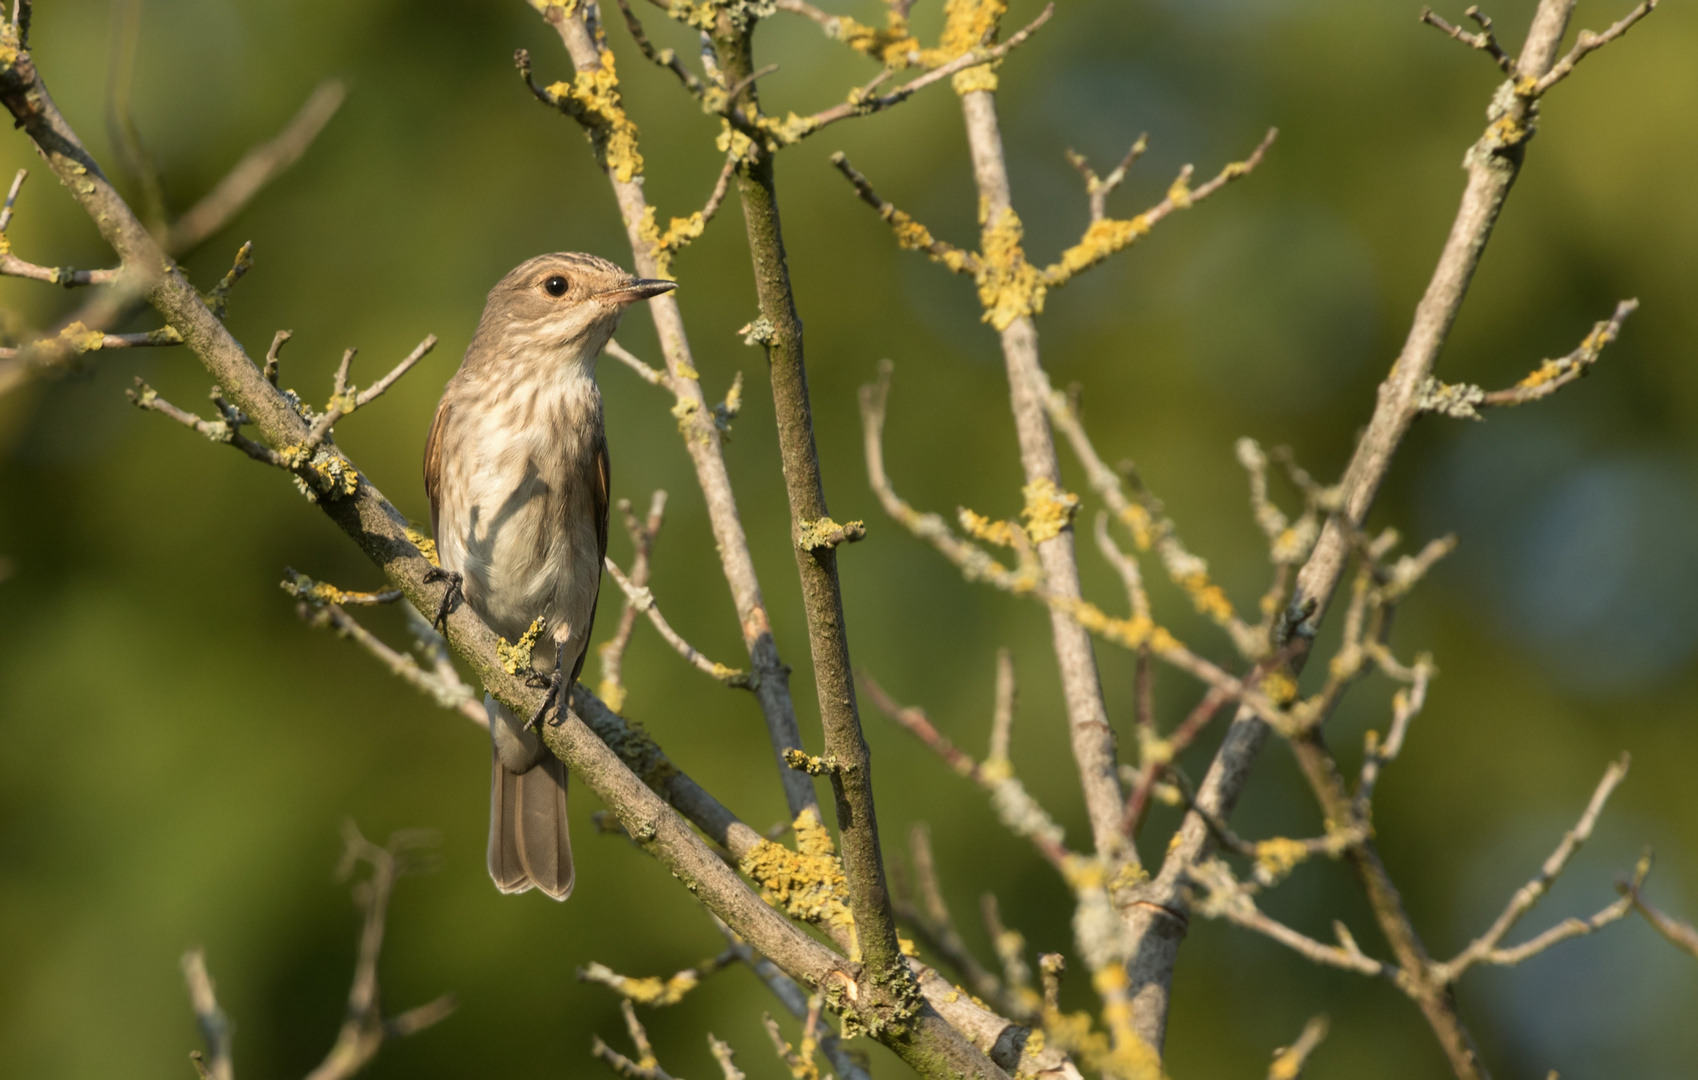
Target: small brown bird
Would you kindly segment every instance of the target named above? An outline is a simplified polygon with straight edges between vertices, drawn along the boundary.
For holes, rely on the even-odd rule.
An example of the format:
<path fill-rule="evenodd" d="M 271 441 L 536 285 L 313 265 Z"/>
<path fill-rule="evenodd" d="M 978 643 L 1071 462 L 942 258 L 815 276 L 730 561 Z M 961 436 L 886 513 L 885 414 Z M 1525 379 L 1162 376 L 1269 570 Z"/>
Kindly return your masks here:
<path fill-rule="evenodd" d="M 551 671 L 540 655 L 534 666 L 551 681 L 548 698 L 527 724 L 486 695 L 493 751 L 488 869 L 499 890 L 513 894 L 535 887 L 559 901 L 571 894 L 574 876 L 566 812 L 567 768 L 544 745 L 537 725 L 554 705 L 561 716 L 586 657 L 608 537 L 610 466 L 594 365 L 628 305 L 674 288 L 673 281 L 637 279 L 605 260 L 587 254 L 559 253 L 534 257 L 507 274 L 492 290 L 460 368 L 446 386 L 427 440 L 423 470 L 440 564 L 439 577 L 450 581 L 439 621 L 459 596 L 502 637 L 516 642 L 539 617 L 556 652 Z"/>

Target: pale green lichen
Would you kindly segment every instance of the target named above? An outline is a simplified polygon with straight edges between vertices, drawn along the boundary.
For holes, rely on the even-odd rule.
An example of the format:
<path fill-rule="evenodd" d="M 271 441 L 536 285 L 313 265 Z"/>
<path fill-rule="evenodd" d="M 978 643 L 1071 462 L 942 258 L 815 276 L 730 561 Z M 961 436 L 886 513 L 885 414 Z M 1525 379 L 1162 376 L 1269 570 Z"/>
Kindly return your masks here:
<path fill-rule="evenodd" d="M 828 516 L 816 520 L 800 522 L 796 542 L 798 547 L 806 551 L 835 547 L 839 544 L 857 541 L 865 537 L 865 526 L 863 521 L 855 520 L 840 525 Z"/>

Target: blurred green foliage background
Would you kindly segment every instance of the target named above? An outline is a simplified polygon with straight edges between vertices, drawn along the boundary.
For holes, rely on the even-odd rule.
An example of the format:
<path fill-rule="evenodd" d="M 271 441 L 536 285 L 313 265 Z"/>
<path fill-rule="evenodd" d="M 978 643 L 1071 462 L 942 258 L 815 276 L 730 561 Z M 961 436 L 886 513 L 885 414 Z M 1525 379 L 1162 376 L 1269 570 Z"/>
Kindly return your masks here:
<path fill-rule="evenodd" d="M 203 405 L 208 379 L 186 351 L 117 352 L 0 400 L 0 844 L 0 1075 L 183 1077 L 197 1038 L 176 963 L 187 946 L 205 944 L 247 1080 L 303 1074 L 328 1048 L 342 1012 L 358 919 L 333 868 L 345 816 L 377 838 L 403 826 L 440 832 L 441 871 L 400 885 L 382 977 L 395 1010 L 452 989 L 463 1008 L 442 1026 L 382 1052 L 375 1076 L 591 1076 L 590 1033 L 624 1045 L 614 997 L 572 976 L 591 959 L 632 974 L 668 973 L 720 949 L 714 928 L 654 862 L 586 827 L 594 796 L 576 794 L 578 891 L 567 905 L 497 895 L 483 872 L 487 771 L 483 734 L 392 680 L 353 647 L 303 625 L 276 584 L 285 566 L 356 589 L 378 574 L 281 476 L 125 404 L 121 391 L 139 373 L 181 406 Z M 1597 834 L 1526 929 L 1601 907 L 1646 843 L 1660 857 L 1648 894 L 1675 913 L 1698 917 L 1698 668 L 1698 197 L 1698 12 L 1670 4 L 1555 90 L 1439 374 L 1499 386 L 1572 346 L 1625 295 L 1644 302 L 1591 378 L 1543 404 L 1474 423 L 1419 423 L 1374 514 L 1415 543 L 1456 530 L 1462 547 L 1403 610 L 1396 649 L 1433 652 L 1443 675 L 1378 801 L 1378 837 L 1419 929 L 1442 955 L 1476 935 L 1572 823 L 1608 760 L 1629 749 L 1635 766 Z M 1110 207 L 1124 216 L 1156 200 L 1184 161 L 1208 176 L 1277 124 L 1283 134 L 1259 171 L 1051 298 L 1039 330 L 1057 384 L 1081 383 L 1086 418 L 1106 458 L 1132 457 L 1239 605 L 1252 606 L 1269 572 L 1231 447 L 1238 435 L 1289 446 L 1323 479 L 1343 464 L 1442 244 L 1497 75 L 1487 60 L 1417 24 L 1415 3 L 1065 0 L 1050 26 L 1004 67 L 1000 99 L 1016 196 L 1035 258 L 1060 250 L 1085 224 L 1085 201 L 1064 147 L 1108 167 L 1141 130 L 1152 148 Z M 542 80 L 570 74 L 557 39 L 525 3 L 146 0 L 136 78 L 136 118 L 180 212 L 330 74 L 350 80 L 351 98 L 304 160 L 188 266 L 207 289 L 247 238 L 257 254 L 228 319 L 252 353 L 289 326 L 283 383 L 321 401 L 344 346 L 367 382 L 431 331 L 443 345 L 381 402 L 341 426 L 339 442 L 395 503 L 421 520 L 420 452 L 433 406 L 497 277 L 537 251 L 578 248 L 630 262 L 608 188 L 573 123 L 535 104 L 512 70 L 513 48 L 530 47 Z M 956 243 L 973 241 L 975 201 L 955 97 L 940 86 L 888 114 L 840 125 L 784 154 L 778 169 L 828 492 L 837 518 L 867 517 L 871 536 L 842 555 L 855 661 L 976 753 L 987 734 L 996 646 L 1013 647 L 1022 683 L 1015 763 L 1079 843 L 1084 831 L 1042 610 L 973 585 L 884 518 L 866 487 L 854 393 L 886 355 L 898 364 L 887 445 L 897 487 L 920 508 L 1013 514 L 1021 487 L 999 353 L 967 283 L 902 251 L 825 160 L 842 148 L 886 195 Z M 1507 971 L 1475 971 L 1459 998 L 1500 1075 L 1688 1077 L 1698 1068 L 1698 965 L 1633 920 Z M 1199 920 L 1181 956 L 1169 1049 L 1176 1078 L 1253 1077 L 1315 1011 L 1334 1019 L 1311 1076 L 1435 1077 L 1446 1069 L 1416 1010 L 1390 987 L 1316 968 L 1260 938 Z M 735 334 L 755 308 L 735 202 L 679 260 L 680 298 L 710 396 L 743 370 L 751 381 L 728 459 L 809 740 L 817 727 L 762 358 Z M 900 858 L 911 820 L 931 822 L 949 897 L 975 946 L 977 895 L 991 889 L 1036 949 L 1069 949 L 1067 894 L 1029 850 L 994 826 L 981 795 L 880 718 L 868 714 L 887 853 Z M 689 466 L 661 394 L 610 362 L 602 373 L 619 496 L 672 492 L 654 587 L 673 625 L 714 658 L 741 663 L 737 629 Z M 755 703 L 699 677 L 639 626 L 628 665 L 630 708 L 683 766 L 761 828 L 784 815 Z M 617 19 L 610 30 L 662 217 L 698 208 L 716 176 L 715 125 L 635 53 Z M 96 0 L 37 3 L 34 51 L 56 99 L 102 163 L 111 9 Z M 758 1018 L 774 1006 L 748 972 L 732 969 L 649 1026 L 674 1074 L 712 1075 L 703 1032 L 731 1040 L 752 1077 L 781 1077 Z M 757 37 L 768 109 L 812 112 L 873 70 L 800 19 L 777 17 Z M 47 265 L 105 266 L 111 254 L 17 134 L 0 141 L 0 173 L 32 167 L 10 236 L 20 255 Z M 1273 747 L 1233 822 L 1245 835 L 1315 834 L 1320 823 L 1285 749 Z M 1336 916 L 1379 945 L 1348 872 L 1306 866 L 1267 905 L 1320 937 Z M 1367 728 L 1386 724 L 1390 686 L 1373 679 L 1353 691 L 1330 736 L 1349 766 Z M 3 281 L 0 304 L 45 327 L 78 299 L 38 283 Z M 1159 617 L 1217 659 L 1230 650 L 1163 585 Z M 1130 657 L 1099 649 L 1112 714 L 1129 741 Z M 1156 685 L 1166 723 L 1191 707 L 1198 687 L 1165 670 Z M 1086 588 L 1114 611 L 1118 587 L 1085 544 Z M 1513 47 L 1534 5 L 1504 0 L 1490 11 Z M 620 339 L 655 358 L 652 325 L 638 312 Z M 690 40 L 646 8 L 651 33 L 693 58 Z M 1598 28 L 1627 9 L 1583 3 L 1576 23 Z M 1172 815 L 1145 829 L 1145 857 L 1160 856 Z M 915 22 L 934 35 L 939 4 L 922 0 Z M 398 612 L 370 622 L 404 642 Z M 876 20 L 877 3 L 834 8 Z"/>

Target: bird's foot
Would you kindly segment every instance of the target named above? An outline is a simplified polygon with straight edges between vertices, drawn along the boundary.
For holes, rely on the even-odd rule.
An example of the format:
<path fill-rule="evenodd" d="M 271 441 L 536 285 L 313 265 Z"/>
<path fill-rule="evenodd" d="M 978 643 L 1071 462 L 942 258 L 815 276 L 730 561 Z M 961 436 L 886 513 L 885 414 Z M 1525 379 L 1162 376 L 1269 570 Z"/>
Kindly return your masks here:
<path fill-rule="evenodd" d="M 566 644 L 562 643 L 557 648 L 556 664 L 552 673 L 547 679 L 547 689 L 543 701 L 526 725 L 527 730 L 536 730 L 547 715 L 551 706 L 555 706 L 555 717 L 548 721 L 549 726 L 556 727 L 564 722 L 565 714 L 563 662 Z"/>
<path fill-rule="evenodd" d="M 424 577 L 425 582 L 447 581 L 447 585 L 432 623 L 433 628 L 445 633 L 447 616 L 464 600 L 463 583 L 464 579 L 461 573 L 433 567 Z"/>

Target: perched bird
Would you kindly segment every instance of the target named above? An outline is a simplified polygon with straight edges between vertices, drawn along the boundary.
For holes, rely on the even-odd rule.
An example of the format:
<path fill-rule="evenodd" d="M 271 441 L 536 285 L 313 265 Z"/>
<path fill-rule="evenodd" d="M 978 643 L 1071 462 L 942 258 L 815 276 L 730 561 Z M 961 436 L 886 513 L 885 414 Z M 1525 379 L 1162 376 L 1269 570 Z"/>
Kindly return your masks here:
<path fill-rule="evenodd" d="M 533 668 L 550 679 L 549 697 L 526 723 L 486 694 L 492 744 L 492 787 L 488 869 L 501 892 L 522 892 L 535 887 L 559 901 L 570 895 L 574 876 L 566 812 L 568 770 L 544 745 L 537 725 L 554 705 L 561 717 L 588 650 L 608 536 L 610 473 L 601 399 L 595 379 L 595 363 L 629 305 L 676 287 L 673 281 L 636 279 L 608 261 L 587 254 L 557 253 L 532 258 L 506 275 L 490 293 L 474 337 L 438 405 L 426 445 L 424 473 L 440 567 L 436 575 L 449 581 L 439 621 L 459 597 L 504 639 L 516 642 L 539 617 L 553 650 L 537 646 Z"/>

